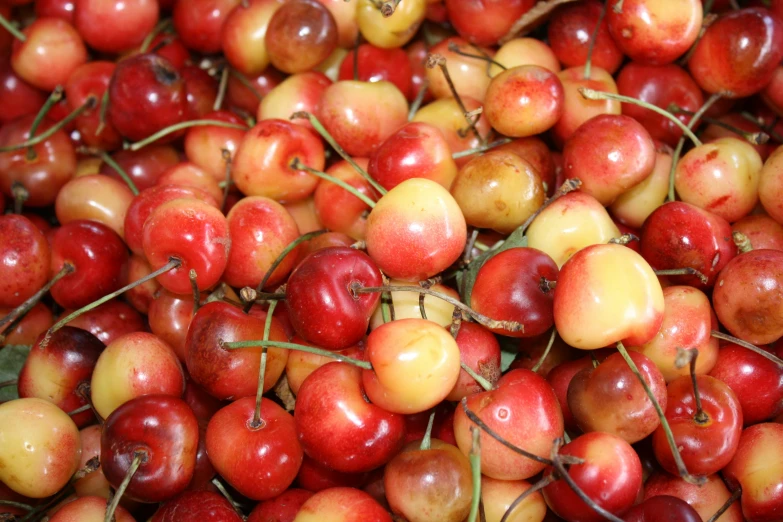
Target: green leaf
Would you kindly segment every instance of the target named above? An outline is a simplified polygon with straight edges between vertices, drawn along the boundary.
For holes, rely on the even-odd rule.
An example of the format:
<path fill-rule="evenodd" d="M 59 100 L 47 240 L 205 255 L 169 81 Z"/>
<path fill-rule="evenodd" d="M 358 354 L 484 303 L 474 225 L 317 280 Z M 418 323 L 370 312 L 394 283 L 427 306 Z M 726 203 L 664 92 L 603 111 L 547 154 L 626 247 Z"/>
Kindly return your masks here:
<path fill-rule="evenodd" d="M 499 342 L 501 349 L 501 370 L 504 374 L 508 370 L 510 366 L 519 354 L 519 344 L 520 340 L 518 338 L 514 338 L 503 336 L 496 336 Z"/>
<path fill-rule="evenodd" d="M 473 286 L 479 271 L 483 264 L 492 257 L 508 249 L 520 247 L 526 247 L 528 242 L 524 230 L 520 227 L 511 233 L 502 244 L 493 250 L 486 251 L 476 258 L 468 265 L 468 269 L 458 275 L 458 283 L 463 302 L 469 306 L 471 306 L 470 300 Z"/>
<path fill-rule="evenodd" d="M 0 349 L 0 383 L 10 381 L 16 380 L 22 368 L 31 349 L 31 346 L 21 345 L 8 345 Z M 6 401 L 18 398 L 17 390 L 17 386 L 7 386 L 0 389 L 0 401 Z"/>

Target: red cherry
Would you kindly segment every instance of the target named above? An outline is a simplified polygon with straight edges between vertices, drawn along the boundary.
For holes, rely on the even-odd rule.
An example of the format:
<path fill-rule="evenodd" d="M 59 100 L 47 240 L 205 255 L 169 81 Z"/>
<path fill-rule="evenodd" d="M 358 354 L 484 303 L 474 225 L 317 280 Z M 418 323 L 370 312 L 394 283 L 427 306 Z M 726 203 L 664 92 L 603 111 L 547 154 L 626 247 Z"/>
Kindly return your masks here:
<path fill-rule="evenodd" d="M 0 62 L 0 123 L 4 124 L 25 115 L 34 114 L 39 110 L 46 100 L 44 93 L 23 80 L 16 74 L 7 60 L 3 59 Z"/>
<path fill-rule="evenodd" d="M 223 26 L 227 18 L 233 9 L 240 4 L 240 0 L 177 0 L 174 5 L 172 14 L 174 27 L 177 33 L 188 48 L 194 51 L 206 54 L 218 53 L 221 49 L 221 35 Z"/>
<path fill-rule="evenodd" d="M 403 49 L 398 48 L 386 49 L 367 44 L 361 44 L 358 48 L 358 77 L 354 78 L 355 51 L 348 51 L 340 66 L 338 80 L 357 80 L 371 82 L 388 81 L 394 84 L 406 97 L 415 96 L 415 92 L 411 94 L 412 68 L 408 56 Z"/>
<path fill-rule="evenodd" d="M 158 21 L 159 11 L 157 0 L 75 0 L 74 25 L 89 46 L 96 50 L 107 53 L 119 53 L 130 49 L 142 43 L 147 34 L 153 29 Z"/>
<path fill-rule="evenodd" d="M 534 6 L 535 1 L 531 0 L 445 0 L 449 19 L 459 34 L 467 40 L 478 45 L 490 45 L 495 43 L 511 29 L 513 23 Z M 481 23 L 476 22 L 481 19 Z"/>
<path fill-rule="evenodd" d="M 198 520 L 206 522 L 242 522 L 242 519 L 225 497 L 217 493 L 208 491 L 188 491 L 162 504 L 149 522 L 183 522 L 187 520 Z"/>
<path fill-rule="evenodd" d="M 9 214 L 0 217 L 0 307 L 7 308 L 15 308 L 23 303 L 41 289 L 50 277 L 50 248 L 43 233 L 27 218 L 19 215 Z"/>

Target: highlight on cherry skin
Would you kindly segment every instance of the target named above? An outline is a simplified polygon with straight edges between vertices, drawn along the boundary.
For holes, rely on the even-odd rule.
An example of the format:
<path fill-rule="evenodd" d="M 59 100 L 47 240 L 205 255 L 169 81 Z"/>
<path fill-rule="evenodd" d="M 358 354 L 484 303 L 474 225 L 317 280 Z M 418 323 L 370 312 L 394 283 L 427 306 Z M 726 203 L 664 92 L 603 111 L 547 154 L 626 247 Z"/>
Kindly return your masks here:
<path fill-rule="evenodd" d="M 0 0 L 0 522 L 548 522 L 782 522 L 783 505 L 783 0 Z"/>

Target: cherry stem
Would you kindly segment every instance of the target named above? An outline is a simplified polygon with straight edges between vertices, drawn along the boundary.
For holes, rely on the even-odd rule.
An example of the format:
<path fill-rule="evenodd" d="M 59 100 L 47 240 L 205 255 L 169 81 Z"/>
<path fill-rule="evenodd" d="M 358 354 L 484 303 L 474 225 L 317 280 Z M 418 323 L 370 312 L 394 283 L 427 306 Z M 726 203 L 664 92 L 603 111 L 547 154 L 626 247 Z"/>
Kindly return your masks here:
<path fill-rule="evenodd" d="M 215 101 L 213 105 L 213 111 L 217 111 L 221 110 L 226 94 L 227 90 L 228 80 L 230 72 L 229 71 L 230 67 L 226 65 L 221 72 L 221 76 L 219 84 L 218 91 Z"/>
<path fill-rule="evenodd" d="M 376 203 L 357 189 L 344 181 L 334 177 L 324 172 L 312 168 L 302 163 L 298 158 L 294 158 L 290 165 L 291 168 L 295 170 L 301 170 L 332 183 L 342 188 L 359 199 L 371 208 L 374 208 Z"/>
<path fill-rule="evenodd" d="M 495 60 L 490 56 L 485 54 L 474 54 L 463 51 L 455 42 L 450 42 L 448 45 L 448 50 L 458 55 L 470 58 L 481 60 L 487 62 L 488 64 L 497 66 L 504 70 L 509 69 L 505 65 Z"/>
<path fill-rule="evenodd" d="M 421 442 L 420 446 L 420 450 L 427 450 L 431 449 L 432 430 L 436 413 L 434 410 L 430 415 L 428 421 L 427 427 Z"/>
<path fill-rule="evenodd" d="M 734 231 L 732 234 L 732 238 L 740 253 L 746 253 L 754 249 L 753 248 L 750 239 L 744 234 L 738 231 Z"/>
<path fill-rule="evenodd" d="M 531 368 L 531 371 L 538 372 L 548 356 L 550 352 L 556 338 L 557 332 L 556 328 L 553 328 L 550 338 L 546 347 L 538 362 Z"/>
<path fill-rule="evenodd" d="M 474 148 L 461 151 L 452 154 L 452 159 L 458 159 L 469 156 L 475 154 L 485 152 L 500 146 L 504 145 L 513 141 L 511 138 L 502 138 L 495 141 Z"/>
<path fill-rule="evenodd" d="M 382 16 L 387 18 L 391 16 L 395 11 L 397 7 L 401 2 L 403 0 L 387 0 L 381 5 L 380 9 Z"/>
<path fill-rule="evenodd" d="M 99 158 L 114 170 L 126 184 L 134 196 L 139 194 L 139 191 L 131 177 L 127 173 L 107 152 L 96 148 L 83 146 L 76 149 L 80 154 L 91 155 Z"/>
<path fill-rule="evenodd" d="M 106 125 L 106 121 L 109 102 L 109 91 L 110 90 L 106 89 L 101 97 L 101 101 L 99 115 L 99 124 L 96 130 L 96 135 L 101 135 Z"/>
<path fill-rule="evenodd" d="M 412 121 L 421 106 L 426 95 L 429 87 L 429 80 L 425 78 L 423 81 L 415 98 L 410 106 L 408 116 L 408 121 Z"/>
<path fill-rule="evenodd" d="M 500 522 L 507 522 L 512 515 L 515 509 L 525 501 L 528 497 L 552 483 L 556 481 L 552 473 L 542 478 L 521 494 L 510 504 L 500 520 Z"/>
<path fill-rule="evenodd" d="M 564 480 L 576 495 L 595 512 L 611 522 L 623 522 L 623 520 L 613 514 L 600 506 L 583 491 L 570 476 L 566 468 L 563 460 L 563 456 L 559 454 L 559 449 L 563 442 L 563 439 L 557 438 L 554 444 L 551 457 L 554 468 L 557 472 L 558 477 Z"/>
<path fill-rule="evenodd" d="M 221 211 L 225 211 L 226 203 L 232 181 L 231 175 L 232 173 L 232 159 L 230 151 L 224 148 L 221 151 L 221 156 L 225 163 L 225 177 L 223 189 L 223 200 L 221 204 Z"/>
<path fill-rule="evenodd" d="M 387 192 L 386 189 L 379 184 L 361 167 L 354 160 L 336 141 L 319 120 L 313 114 L 303 111 L 293 113 L 290 117 L 291 120 L 298 119 L 307 119 L 323 139 L 346 161 L 365 179 L 367 180 L 374 189 L 384 196 Z"/>
<path fill-rule="evenodd" d="M 38 505 L 31 511 L 24 515 L 19 522 L 27 522 L 34 519 L 38 520 L 42 520 L 42 518 L 36 518 L 39 513 L 47 511 L 52 507 L 60 503 L 65 498 L 74 493 L 74 488 L 70 482 L 68 485 L 53 496 L 46 502 Z"/>
<path fill-rule="evenodd" d="M 486 391 L 492 391 L 495 387 L 490 381 L 479 374 L 471 368 L 462 360 L 460 363 L 461 368 L 482 387 Z"/>
<path fill-rule="evenodd" d="M 148 459 L 147 453 L 141 450 L 137 450 L 134 454 L 133 459 L 126 475 L 119 487 L 117 489 L 111 501 L 107 506 L 104 522 L 112 522 L 116 510 L 123 495 L 134 475 L 142 463 Z"/>
<path fill-rule="evenodd" d="M 21 317 L 28 313 L 35 305 L 59 280 L 75 271 L 75 267 L 70 263 L 66 262 L 58 273 L 36 293 L 0 320 L 0 327 L 4 326 Z"/>
<path fill-rule="evenodd" d="M 201 305 L 200 302 L 200 291 L 198 287 L 197 278 L 197 273 L 194 269 L 190 269 L 188 274 L 191 286 L 192 293 L 193 297 L 193 316 L 197 312 Z"/>
<path fill-rule="evenodd" d="M 766 144 L 769 140 L 770 136 L 765 132 L 757 132 L 753 133 L 747 132 L 734 126 L 714 118 L 702 116 L 700 120 L 706 123 L 720 127 L 740 136 L 753 145 L 759 145 Z M 675 104 L 670 104 L 668 111 L 674 114 L 684 114 L 693 116 L 695 113 L 691 111 L 681 108 Z"/>
<path fill-rule="evenodd" d="M 638 369 L 638 368 L 628 353 L 622 342 L 617 342 L 617 349 L 633 373 L 641 383 L 659 418 L 675 461 L 680 476 L 686 481 L 695 485 L 703 485 L 706 481 L 706 477 L 698 477 L 690 474 L 680 454 L 675 440 L 667 419 L 664 412 L 648 384 Z"/>
<path fill-rule="evenodd" d="M 41 348 L 45 348 L 49 341 L 51 335 L 74 319 L 87 312 L 116 297 L 169 271 L 180 267 L 183 263 L 180 259 L 172 257 L 164 266 L 125 286 L 75 311 L 64 318 L 61 319 L 48 330 L 40 343 Z"/>
<path fill-rule="evenodd" d="M 524 332 L 524 324 L 514 321 L 508 321 L 492 319 L 478 312 L 456 299 L 452 297 L 430 289 L 414 286 L 386 285 L 379 287 L 363 287 L 357 280 L 350 285 L 350 290 L 354 295 L 359 294 L 382 292 L 415 292 L 433 296 L 449 303 L 471 316 L 476 322 L 490 329 L 502 329 L 512 332 Z"/>
<path fill-rule="evenodd" d="M 649 103 L 635 98 L 613 93 L 599 91 L 581 86 L 578 90 L 584 98 L 591 100 L 612 100 L 619 101 L 623 103 L 628 103 L 642 107 L 657 113 L 673 122 L 683 130 L 684 134 L 688 136 L 695 145 L 700 146 L 702 143 L 689 127 L 669 112 L 661 108 Z"/>
<path fill-rule="evenodd" d="M 34 509 L 33 506 L 26 504 L 9 500 L 0 500 L 0 506 L 7 506 L 25 510 L 30 511 Z"/>
<path fill-rule="evenodd" d="M 253 429 L 259 429 L 265 424 L 261 418 L 261 407 L 264 388 L 264 383 L 267 360 L 267 347 L 263 345 L 262 349 L 257 388 L 256 400 L 253 420 L 251 422 L 250 427 Z M 264 327 L 263 340 L 268 342 L 270 333 L 273 316 L 274 311 L 277 305 L 278 301 L 271 301 L 268 308 Z"/>
<path fill-rule="evenodd" d="M 685 143 L 685 135 L 683 135 L 678 142 L 676 147 L 672 155 L 672 164 L 670 169 L 669 184 L 668 201 L 675 201 L 676 197 L 675 190 L 675 186 L 676 168 Z M 688 130 L 695 128 L 702 117 L 723 95 L 719 93 L 711 96 L 693 116 L 687 126 Z M 682 124 L 678 118 L 673 119 L 681 124 Z"/>
<path fill-rule="evenodd" d="M 92 411 L 94 415 L 98 421 L 98 423 L 102 425 L 104 421 L 103 417 L 99 414 L 95 408 L 91 398 L 91 383 L 87 381 L 82 381 L 77 387 L 75 391 L 76 395 L 81 398 Z"/>
<path fill-rule="evenodd" d="M 709 518 L 707 522 L 715 522 L 741 497 L 742 491 L 741 487 L 738 487 L 726 501 L 718 510 L 718 511 Z"/>
<path fill-rule="evenodd" d="M 544 277 L 540 277 L 539 288 L 545 295 L 551 292 L 557 287 L 557 281 L 548 280 Z"/>
<path fill-rule="evenodd" d="M 7 19 L 4 16 L 0 15 L 0 25 L 4 28 L 10 33 L 18 40 L 22 42 L 26 42 L 27 38 L 17 27 Z"/>
<path fill-rule="evenodd" d="M 588 47 L 587 58 L 584 67 L 584 71 L 583 78 L 588 81 L 591 77 L 592 57 L 600 27 L 605 17 L 608 2 L 605 2 L 602 7 L 599 17 L 591 35 Z"/>
<path fill-rule="evenodd" d="M 69 412 L 67 412 L 67 415 L 71 416 L 91 410 L 92 408 L 91 404 L 86 404 L 76 409 Z"/>
<path fill-rule="evenodd" d="M 18 382 L 15 378 L 14 380 L 11 380 L 0 382 L 0 388 L 15 386 L 19 383 Z"/>
<path fill-rule="evenodd" d="M 678 347 L 678 353 L 675 362 L 675 366 L 679 369 L 689 364 L 689 371 L 693 389 L 694 398 L 697 410 L 694 416 L 695 423 L 704 424 L 709 421 L 709 416 L 705 413 L 703 409 L 697 382 L 696 365 L 699 350 L 694 348 L 685 350 Z"/>
<path fill-rule="evenodd" d="M 140 53 L 146 53 L 149 49 L 152 43 L 156 36 L 168 29 L 172 24 L 172 19 L 168 18 L 160 21 L 147 36 L 146 36 L 139 49 Z"/>
<path fill-rule="evenodd" d="M 471 509 L 466 522 L 476 522 L 479 514 L 479 510 L 481 502 L 481 458 L 480 435 L 479 428 L 471 427 L 472 442 L 471 449 L 469 453 L 469 459 L 471 467 L 472 481 L 472 492 Z"/>
<path fill-rule="evenodd" d="M 777 117 L 770 125 L 764 125 L 763 122 L 751 114 L 744 111 L 740 112 L 740 116 L 749 121 L 755 124 L 762 129 L 774 139 L 779 143 L 783 143 L 783 136 L 782 136 L 774 130 L 775 125 L 777 121 Z"/>
<path fill-rule="evenodd" d="M 73 476 L 70 480 L 72 483 L 79 480 L 96 471 L 100 468 L 100 457 L 96 455 L 88 460 L 85 464 L 85 466 L 79 469 Z"/>
<path fill-rule="evenodd" d="M 211 482 L 221 494 L 231 505 L 234 510 L 240 517 L 243 521 L 246 518 L 239 508 L 238 503 L 234 500 L 225 487 L 221 481 L 215 476 L 211 481 Z"/>
<path fill-rule="evenodd" d="M 29 198 L 30 195 L 28 190 L 24 186 L 21 182 L 17 181 L 13 181 L 11 185 L 11 190 L 14 202 L 14 214 L 21 214 L 24 204 Z"/>
<path fill-rule="evenodd" d="M 97 99 L 91 95 L 84 104 L 75 109 L 64 118 L 50 127 L 45 131 L 38 135 L 33 136 L 40 122 L 33 122 L 33 126 L 31 126 L 29 139 L 21 143 L 0 148 L 0 153 L 8 152 L 32 147 L 43 142 L 62 129 L 74 119 L 80 115 L 86 110 L 94 108 L 97 104 Z M 37 156 L 34 151 L 28 152 L 28 160 L 34 161 Z"/>
<path fill-rule="evenodd" d="M 260 340 L 225 342 L 221 340 L 219 345 L 228 350 L 238 349 L 264 347 L 271 347 L 299 351 L 327 357 L 351 364 L 360 368 L 368 370 L 372 370 L 372 366 L 369 362 L 349 357 L 330 351 L 310 346 L 292 343 L 266 340 Z"/>
<path fill-rule="evenodd" d="M 132 151 L 137 151 L 150 144 L 166 136 L 187 128 L 203 126 L 213 126 L 241 130 L 247 130 L 248 126 L 217 120 L 197 119 L 178 123 L 165 128 L 142 140 L 128 145 L 125 148 Z"/>
<path fill-rule="evenodd" d="M 639 237 L 631 233 L 627 233 L 615 238 L 611 238 L 607 243 L 613 244 L 626 245 L 633 241 L 639 241 L 640 239 Z"/>
<path fill-rule="evenodd" d="M 290 412 L 294 411 L 296 402 L 296 398 L 291 389 L 286 375 L 284 373 L 273 389 L 276 395 L 280 400 L 287 411 Z"/>
<path fill-rule="evenodd" d="M 683 268 L 655 270 L 654 269 L 655 274 L 659 276 L 687 275 L 692 275 L 697 277 L 703 284 L 707 284 L 709 279 L 702 273 L 694 268 L 690 267 L 685 267 Z"/>
<path fill-rule="evenodd" d="M 545 465 L 553 465 L 552 460 L 529 452 L 515 445 L 504 438 L 492 429 L 467 406 L 467 397 L 461 400 L 461 406 L 468 419 L 479 427 L 483 431 L 502 445 L 514 452 L 527 458 Z M 582 459 L 574 457 L 571 463 L 582 463 Z"/>
<path fill-rule="evenodd" d="M 229 73 L 233 76 L 247 89 L 260 101 L 264 98 L 258 92 L 253 85 L 249 79 L 241 73 L 232 68 L 229 68 Z"/>
<path fill-rule="evenodd" d="M 29 138 L 33 138 L 38 128 L 52 108 L 62 99 L 64 92 L 64 87 L 61 85 L 57 85 L 52 92 L 36 115 L 31 125 L 29 133 Z"/>
<path fill-rule="evenodd" d="M 721 332 L 716 330 L 711 330 L 711 336 L 715 338 L 733 343 L 752 351 L 770 360 L 779 366 L 783 367 L 783 360 L 772 354 L 748 342 L 733 336 Z"/>
<path fill-rule="evenodd" d="M 430 69 L 439 67 L 442 72 L 453 97 L 461 110 L 465 118 L 469 128 L 474 134 L 482 145 L 486 143 L 485 138 L 481 136 L 476 126 L 479 117 L 475 117 L 467 109 L 458 93 L 448 70 L 445 57 L 438 54 L 429 54 L 426 61 L 425 66 Z"/>

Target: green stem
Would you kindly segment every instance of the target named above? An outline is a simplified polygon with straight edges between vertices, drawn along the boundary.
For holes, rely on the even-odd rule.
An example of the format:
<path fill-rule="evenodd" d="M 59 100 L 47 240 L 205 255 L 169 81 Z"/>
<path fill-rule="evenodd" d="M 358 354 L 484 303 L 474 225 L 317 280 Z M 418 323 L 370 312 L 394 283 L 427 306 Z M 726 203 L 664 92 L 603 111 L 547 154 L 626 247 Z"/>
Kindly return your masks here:
<path fill-rule="evenodd" d="M 617 349 L 631 370 L 642 385 L 659 418 L 676 464 L 679 475 L 686 481 L 692 484 L 701 485 L 706 482 L 706 478 L 691 475 L 688 471 L 678 449 L 673 433 L 665 416 L 665 413 L 656 398 L 654 394 L 633 360 L 628 353 L 622 342 L 617 342 Z"/>
<path fill-rule="evenodd" d="M 4 28 L 10 33 L 18 40 L 22 42 L 26 42 L 27 38 L 23 33 L 19 30 L 8 20 L 4 16 L 0 15 L 0 25 Z"/>
<path fill-rule="evenodd" d="M 38 128 L 52 108 L 62 99 L 64 92 L 64 87 L 61 85 L 57 85 L 52 92 L 36 115 L 30 128 L 29 133 L 29 139 L 33 139 Z"/>
<path fill-rule="evenodd" d="M 136 151 L 168 135 L 188 128 L 202 126 L 211 126 L 242 130 L 249 129 L 244 125 L 237 124 L 218 120 L 199 120 L 201 119 L 181 122 L 165 128 L 138 142 L 128 145 L 127 150 Z"/>
<path fill-rule="evenodd" d="M 99 299 L 75 311 L 64 318 L 61 319 L 50 328 L 46 333 L 39 345 L 43 348 L 46 346 L 52 334 L 64 326 L 77 317 L 124 293 L 129 290 L 147 282 L 173 269 L 180 267 L 182 263 L 178 258 L 170 258 L 169 262 L 159 269 Z"/>
<path fill-rule="evenodd" d="M 113 520 L 114 514 L 124 493 L 141 464 L 148 458 L 145 452 L 137 451 L 134 455 L 133 459 L 127 473 L 119 487 L 117 489 L 114 496 L 108 505 L 105 513 L 104 522 L 112 522 Z"/>
<path fill-rule="evenodd" d="M 160 21 L 153 29 L 145 38 L 140 48 L 140 53 L 146 53 L 149 49 L 152 42 L 155 38 L 157 36 L 164 31 L 170 26 L 172 25 L 172 19 L 168 18 Z"/>
<path fill-rule="evenodd" d="M 545 361 L 549 354 L 556 338 L 557 332 L 556 328 L 553 328 L 551 335 L 545 350 L 539 360 L 530 370 L 537 373 Z"/>
<path fill-rule="evenodd" d="M 600 27 L 605 17 L 608 2 L 604 2 L 598 19 L 590 38 L 587 54 L 587 59 L 584 66 L 584 71 L 583 78 L 588 81 L 591 77 L 592 56 Z"/>
<path fill-rule="evenodd" d="M 379 184 L 362 168 L 354 160 L 336 141 L 317 118 L 310 113 L 302 111 L 291 115 L 290 119 L 307 119 L 315 129 L 343 159 L 349 163 L 358 173 L 370 183 L 372 187 L 382 195 L 387 193 L 386 189 Z"/>
<path fill-rule="evenodd" d="M 372 370 L 372 366 L 369 362 L 341 355 L 337 353 L 322 349 L 309 346 L 286 342 L 257 340 L 250 341 L 224 342 L 220 343 L 223 348 L 232 350 L 236 349 L 264 347 L 272 347 L 300 351 L 323 356 L 335 359 L 341 362 L 345 362 L 367 370 Z"/>
<path fill-rule="evenodd" d="M 783 360 L 768 352 L 748 342 L 733 336 L 721 332 L 716 330 L 711 331 L 711 336 L 715 338 L 733 343 L 752 351 L 768 359 L 783 368 Z"/>
<path fill-rule="evenodd" d="M 481 479 L 482 481 L 481 467 L 480 430 L 474 426 L 471 427 L 472 443 L 471 449 L 469 454 L 472 476 L 472 492 L 471 509 L 466 522 L 477 522 L 481 500 Z"/>
<path fill-rule="evenodd" d="M 74 272 L 75 268 L 71 263 L 66 262 L 58 273 L 36 293 L 0 320 L 0 327 L 4 326 L 29 312 L 42 297 L 62 278 Z"/>
<path fill-rule="evenodd" d="M 34 509 L 33 506 L 19 502 L 8 500 L 0 500 L 0 506 L 7 506 L 25 510 L 30 511 Z"/>
<path fill-rule="evenodd" d="M 190 269 L 188 274 L 191 286 L 192 293 L 193 299 L 193 308 L 192 315 L 195 315 L 199 309 L 201 305 L 201 295 L 200 291 L 198 287 L 197 278 L 197 273 L 194 269 Z"/>
<path fill-rule="evenodd" d="M 0 148 L 0 153 L 8 152 L 32 147 L 45 141 L 56 133 L 61 130 L 73 120 L 80 115 L 86 110 L 94 108 L 97 102 L 95 97 L 90 97 L 86 103 L 75 109 L 64 118 L 40 134 L 34 136 L 34 133 L 37 129 L 38 125 L 30 128 L 30 136 L 28 140 L 21 143 Z M 33 156 L 32 160 L 36 159 Z"/>
<path fill-rule="evenodd" d="M 234 69 L 229 67 L 230 74 L 236 78 L 246 89 L 250 90 L 253 95 L 260 101 L 264 98 L 258 92 L 255 88 L 251 81 L 245 76 Z"/>
<path fill-rule="evenodd" d="M 461 361 L 460 364 L 462 370 L 463 370 L 472 378 L 486 391 L 490 391 L 494 389 L 494 385 L 485 378 L 476 372 L 471 368 L 463 361 Z"/>
<path fill-rule="evenodd" d="M 230 72 L 229 71 L 230 68 L 227 64 L 223 69 L 218 89 L 218 93 L 216 97 L 215 101 L 213 105 L 213 111 L 217 111 L 221 110 L 226 94 L 229 76 Z"/>
<path fill-rule="evenodd" d="M 421 106 L 426 95 L 429 87 L 429 80 L 425 78 L 421 85 L 417 94 L 410 106 L 408 116 L 408 121 L 412 121 Z"/>
<path fill-rule="evenodd" d="M 107 88 L 102 95 L 101 100 L 99 115 L 99 124 L 96 130 L 96 135 L 101 135 L 106 125 L 107 114 L 109 102 L 109 89 Z"/>
<path fill-rule="evenodd" d="M 371 199 L 357 190 L 356 188 L 342 180 L 336 178 L 324 172 L 312 168 L 302 163 L 298 158 L 294 158 L 290 165 L 292 169 L 305 171 L 315 176 L 330 182 L 342 188 L 359 199 L 372 209 L 377 204 Z"/>
<path fill-rule="evenodd" d="M 261 407 L 264 388 L 264 383 L 267 360 L 267 346 L 262 346 L 261 358 L 258 377 L 256 400 L 253 420 L 250 425 L 251 428 L 258 429 L 264 426 L 264 422 L 261 418 Z M 266 316 L 263 337 L 263 341 L 268 341 L 270 333 L 273 316 L 274 311 L 277 305 L 278 301 L 271 301 Z"/>
<path fill-rule="evenodd" d="M 702 143 L 692 130 L 681 121 L 669 112 L 654 105 L 638 99 L 613 93 L 599 91 L 581 86 L 578 90 L 586 99 L 593 100 L 613 100 L 636 105 L 647 109 L 657 113 L 662 116 L 670 120 L 683 130 L 684 134 L 688 136 L 695 145 L 700 146 Z"/>
<path fill-rule="evenodd" d="M 513 141 L 511 138 L 502 138 L 495 141 L 478 147 L 457 152 L 451 155 L 453 159 L 458 159 L 478 153 L 484 152 L 495 148 L 502 145 L 509 143 Z"/>
<path fill-rule="evenodd" d="M 220 480 L 216 477 L 211 480 L 211 482 L 221 494 L 231 505 L 235 512 L 239 515 L 242 520 L 244 520 L 245 516 L 239 508 L 239 504 L 234 500 Z"/>
<path fill-rule="evenodd" d="M 427 450 L 431 449 L 432 431 L 434 423 L 436 413 L 434 410 L 430 415 L 428 420 L 428 424 L 423 438 L 420 445 L 420 450 Z"/>
<path fill-rule="evenodd" d="M 116 172 L 126 184 L 134 196 L 139 194 L 139 190 L 132 179 L 122 167 L 105 151 L 91 147 L 79 147 L 76 151 L 82 154 L 98 157 Z"/>
<path fill-rule="evenodd" d="M 702 273 L 694 268 L 690 267 L 686 267 L 684 268 L 670 269 L 654 270 L 655 274 L 659 276 L 691 275 L 697 277 L 702 283 L 706 285 L 709 279 Z"/>
<path fill-rule="evenodd" d="M 223 200 L 221 206 L 221 211 L 224 211 L 232 182 L 232 158 L 231 154 L 229 150 L 224 147 L 221 151 L 221 156 L 225 163 L 225 174 L 223 187 Z"/>

